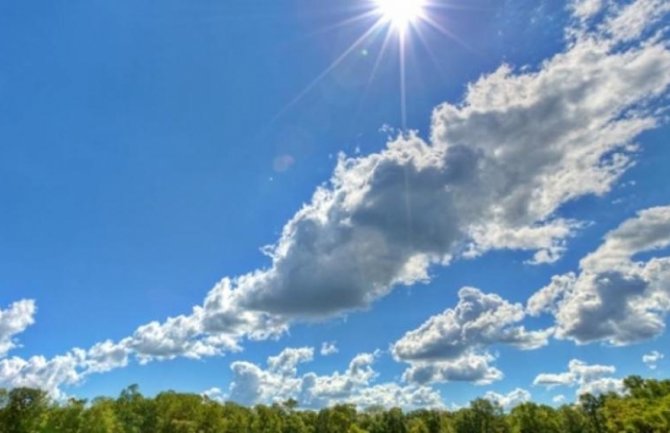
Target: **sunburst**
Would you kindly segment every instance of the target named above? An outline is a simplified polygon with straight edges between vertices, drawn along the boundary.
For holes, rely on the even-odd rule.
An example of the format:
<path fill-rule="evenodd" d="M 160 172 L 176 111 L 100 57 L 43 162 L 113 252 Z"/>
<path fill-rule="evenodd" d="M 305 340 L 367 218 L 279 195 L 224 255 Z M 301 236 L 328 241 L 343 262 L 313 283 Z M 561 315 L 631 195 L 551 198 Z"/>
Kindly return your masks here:
<path fill-rule="evenodd" d="M 425 15 L 426 0 L 375 0 L 376 6 L 376 11 L 384 22 L 388 23 L 396 32 L 404 33 L 410 25 L 415 24 Z"/>
<path fill-rule="evenodd" d="M 431 12 L 436 9 L 448 7 L 449 0 L 443 0 L 438 4 L 433 0 L 361 0 L 369 5 L 364 12 L 332 27 L 336 28 L 363 20 L 371 19 L 372 25 L 346 49 L 341 54 L 278 113 L 275 119 L 300 100 L 308 93 L 321 81 L 353 53 L 358 52 L 373 39 L 385 33 L 384 42 L 381 49 L 378 53 L 370 79 L 374 78 L 375 73 L 391 39 L 397 39 L 398 47 L 400 76 L 399 91 L 402 128 L 406 129 L 406 54 L 413 33 L 421 37 L 422 27 L 428 26 L 448 36 L 453 37 L 445 28 L 441 26 Z"/>

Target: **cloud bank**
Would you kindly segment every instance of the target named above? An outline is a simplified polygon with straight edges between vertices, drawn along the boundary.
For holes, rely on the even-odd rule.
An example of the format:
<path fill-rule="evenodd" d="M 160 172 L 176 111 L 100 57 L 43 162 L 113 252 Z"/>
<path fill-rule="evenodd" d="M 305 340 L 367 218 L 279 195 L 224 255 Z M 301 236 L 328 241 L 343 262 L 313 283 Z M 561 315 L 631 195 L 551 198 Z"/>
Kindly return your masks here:
<path fill-rule="evenodd" d="M 413 385 L 401 386 L 393 382 L 375 383 L 378 374 L 372 367 L 379 353 L 363 353 L 355 356 L 343 373 L 335 372 L 328 375 L 318 375 L 312 372 L 299 375 L 297 371 L 297 365 L 313 361 L 314 349 L 309 347 L 284 349 L 280 354 L 268 358 L 265 369 L 253 363 L 242 361 L 232 363 L 233 378 L 228 393 L 210 390 L 209 395 L 215 395 L 219 399 L 228 399 L 247 404 L 268 403 L 279 403 L 293 397 L 302 408 L 318 408 L 340 403 L 350 403 L 362 408 L 381 405 L 387 407 L 395 406 L 409 409 L 444 406 L 442 400 L 438 392 L 430 387 Z"/>

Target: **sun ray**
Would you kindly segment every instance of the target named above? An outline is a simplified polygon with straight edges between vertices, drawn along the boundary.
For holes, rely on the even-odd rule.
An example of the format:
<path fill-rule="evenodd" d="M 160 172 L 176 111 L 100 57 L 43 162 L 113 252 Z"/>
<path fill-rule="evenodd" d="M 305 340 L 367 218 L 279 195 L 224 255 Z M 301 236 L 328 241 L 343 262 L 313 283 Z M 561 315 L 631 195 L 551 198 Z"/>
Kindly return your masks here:
<path fill-rule="evenodd" d="M 273 123 L 275 121 L 280 117 L 289 109 L 298 102 L 318 84 L 344 60 L 348 56 L 356 49 L 370 36 L 381 27 L 383 23 L 382 20 L 379 20 L 365 32 L 355 41 L 338 57 L 312 81 L 295 97 L 283 108 L 276 114 L 272 120 Z"/>
<path fill-rule="evenodd" d="M 423 15 L 425 6 L 425 0 L 375 0 L 377 12 L 382 16 L 384 20 L 392 26 L 401 34 L 405 32 L 407 28 Z"/>
<path fill-rule="evenodd" d="M 423 19 L 426 23 L 439 32 L 444 35 L 455 41 L 471 52 L 478 55 L 482 56 L 482 53 L 475 49 L 460 38 L 452 32 L 437 22 L 429 16 L 425 16 Z"/>
<path fill-rule="evenodd" d="M 312 32 L 307 35 L 310 37 L 340 29 L 347 26 L 359 23 L 359 22 L 376 18 L 375 23 L 378 19 L 378 14 L 373 10 L 369 10 L 362 13 L 356 15 L 352 17 L 344 19 L 332 24 Z"/>
<path fill-rule="evenodd" d="M 438 62 L 427 43 L 421 30 L 427 26 L 432 28 L 476 53 L 474 49 L 444 27 L 431 16 L 438 9 L 459 9 L 467 6 L 455 4 L 447 0 L 438 3 L 434 0 L 361 0 L 369 4 L 365 10 L 349 18 L 333 24 L 316 33 L 324 33 L 369 19 L 374 20 L 371 26 L 341 54 L 321 72 L 275 115 L 270 123 L 274 123 L 281 116 L 300 101 L 357 49 L 364 43 L 375 38 L 375 33 L 382 28 L 386 28 L 386 33 L 380 50 L 377 55 L 366 84 L 360 103 L 364 100 L 372 82 L 375 78 L 392 38 L 397 37 L 398 55 L 400 122 L 402 130 L 407 130 L 408 117 L 407 72 L 407 57 L 411 42 L 410 39 L 417 35 L 421 43 L 425 46 L 432 61 L 442 72 Z"/>
<path fill-rule="evenodd" d="M 391 29 L 387 29 L 379 51 L 376 56 L 375 60 L 361 97 L 358 102 L 354 118 L 359 119 L 360 115 L 369 92 L 371 86 L 376 76 L 387 49 L 392 37 L 392 33 Z"/>
<path fill-rule="evenodd" d="M 404 131 L 407 127 L 406 86 L 406 70 L 405 59 L 406 51 L 405 36 L 406 36 L 405 32 L 401 32 L 398 37 L 399 49 L 399 56 L 400 78 L 400 93 L 401 115 L 401 127 Z"/>
<path fill-rule="evenodd" d="M 434 66 L 439 72 L 442 77 L 446 77 L 446 73 L 444 70 L 437 57 L 431 48 L 421 27 L 418 26 L 414 29 L 420 43 L 427 53 L 432 62 Z"/>

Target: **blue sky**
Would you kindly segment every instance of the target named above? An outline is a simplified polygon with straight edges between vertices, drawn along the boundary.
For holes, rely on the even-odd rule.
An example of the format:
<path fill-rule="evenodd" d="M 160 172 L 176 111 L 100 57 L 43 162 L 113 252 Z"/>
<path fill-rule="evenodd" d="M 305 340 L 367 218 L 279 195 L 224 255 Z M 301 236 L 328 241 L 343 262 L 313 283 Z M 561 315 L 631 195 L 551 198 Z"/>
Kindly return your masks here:
<path fill-rule="evenodd" d="M 670 209 L 668 127 L 666 123 L 670 57 L 666 31 L 668 6 L 658 1 L 449 1 L 428 3 L 405 37 L 406 116 L 403 120 L 397 28 L 380 17 L 377 4 L 368 0 L 171 1 L 0 3 L 0 343 L 0 386 L 44 386 L 56 396 L 114 395 L 133 382 L 149 395 L 169 388 L 251 403 L 292 396 L 308 408 L 339 401 L 402 405 L 458 405 L 485 394 L 504 403 L 529 398 L 550 403 L 559 394 L 571 401 L 579 390 L 619 390 L 621 376 L 667 376 L 665 320 L 670 306 Z M 551 292 L 552 277 L 572 274 L 572 283 Z M 337 353 L 321 355 L 323 342 L 335 342 Z M 285 352 L 272 367 L 265 361 L 288 348 L 303 348 Z M 349 48 L 380 19 L 378 30 Z M 470 299 L 458 294 L 464 286 L 477 288 Z M 390 42 L 377 64 L 387 31 Z"/>

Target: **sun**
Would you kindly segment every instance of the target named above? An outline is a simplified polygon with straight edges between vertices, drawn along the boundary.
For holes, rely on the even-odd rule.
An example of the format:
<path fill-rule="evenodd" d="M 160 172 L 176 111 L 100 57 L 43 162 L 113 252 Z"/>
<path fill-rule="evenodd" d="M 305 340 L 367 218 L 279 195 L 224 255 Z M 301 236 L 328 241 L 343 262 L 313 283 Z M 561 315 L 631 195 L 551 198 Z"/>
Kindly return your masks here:
<path fill-rule="evenodd" d="M 377 12 L 381 15 L 382 19 L 390 24 L 397 30 L 402 32 L 406 30 L 409 25 L 413 23 L 424 14 L 425 0 L 375 0 Z"/>

